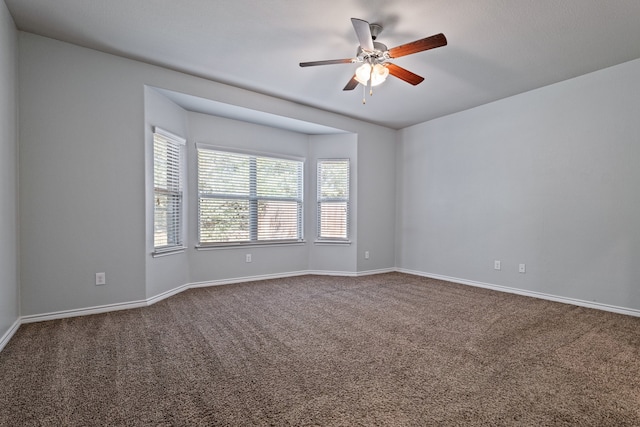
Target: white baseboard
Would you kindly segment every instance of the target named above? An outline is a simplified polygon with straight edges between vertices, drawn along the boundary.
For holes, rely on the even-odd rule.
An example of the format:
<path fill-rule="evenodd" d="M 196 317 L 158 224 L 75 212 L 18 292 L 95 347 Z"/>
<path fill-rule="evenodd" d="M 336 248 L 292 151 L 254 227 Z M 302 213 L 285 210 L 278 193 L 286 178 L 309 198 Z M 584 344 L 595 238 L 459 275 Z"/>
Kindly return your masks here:
<path fill-rule="evenodd" d="M 6 345 L 10 340 L 16 332 L 21 324 L 21 320 L 22 319 L 18 318 L 9 329 L 0 339 L 0 351 L 2 351 Z"/>
<path fill-rule="evenodd" d="M 520 289 L 429 273 L 400 268 L 389 268 L 357 272 L 309 270 L 274 274 L 270 274 L 209 281 L 188 283 L 144 300 L 111 304 L 78 309 L 66 310 L 42 314 L 22 316 L 12 326 L 0 339 L 0 352 L 15 333 L 21 324 L 88 315 L 149 306 L 191 288 L 205 287 L 272 279 L 309 275 L 318 275 L 356 277 L 393 272 L 398 272 L 472 286 L 548 300 L 627 315 L 640 317 L 640 310 L 587 301 Z"/>
<path fill-rule="evenodd" d="M 372 275 L 377 274 L 388 273 L 398 271 L 394 268 L 388 268 L 386 269 L 382 269 L 362 271 L 357 272 L 337 271 L 315 270 L 309 270 L 304 274 L 316 275 L 333 276 L 354 277 L 358 277 Z"/>
<path fill-rule="evenodd" d="M 22 324 L 51 320 L 81 316 L 104 313 L 107 312 L 123 310 L 148 306 L 147 300 L 117 303 L 78 309 L 66 310 L 41 314 L 22 316 L 20 320 Z"/>
<path fill-rule="evenodd" d="M 386 269 L 379 269 L 373 270 L 361 271 L 357 273 L 357 277 L 372 275 L 378 274 L 391 273 L 399 271 L 395 268 L 388 268 Z"/>
<path fill-rule="evenodd" d="M 317 270 L 308 270 L 306 274 L 312 275 L 331 276 L 353 277 L 357 277 L 358 273 L 354 272 L 342 271 L 337 271 Z"/>
<path fill-rule="evenodd" d="M 149 298 L 145 300 L 145 306 L 149 306 L 172 296 L 180 293 L 190 288 L 190 284 L 185 284 L 164 292 L 155 296 Z"/>
<path fill-rule="evenodd" d="M 399 272 L 441 280 L 460 284 L 483 288 L 526 296 L 583 307 L 590 308 L 632 316 L 636 317 L 640 317 L 640 310 L 583 300 L 532 291 L 509 287 L 474 281 L 441 275 L 405 269 L 395 269 Z"/>
<path fill-rule="evenodd" d="M 226 285 L 230 284 L 241 283 L 264 280 L 275 279 L 299 276 L 310 274 L 308 271 L 295 271 L 297 272 L 292 272 L 252 276 L 248 276 L 236 278 L 212 280 L 212 281 L 195 282 L 184 285 L 189 288 L 193 288 L 215 286 Z"/>
<path fill-rule="evenodd" d="M 149 306 L 191 288 L 215 286 L 264 280 L 290 277 L 314 274 L 348 276 L 356 276 L 360 273 L 344 272 L 318 271 L 311 271 L 305 270 L 300 271 L 272 274 L 259 275 L 199 282 L 187 283 L 144 300 L 111 304 L 91 307 L 39 314 L 23 316 L 17 321 L 18 325 L 25 323 L 30 323 L 58 319 L 97 314 L 108 312 Z"/>

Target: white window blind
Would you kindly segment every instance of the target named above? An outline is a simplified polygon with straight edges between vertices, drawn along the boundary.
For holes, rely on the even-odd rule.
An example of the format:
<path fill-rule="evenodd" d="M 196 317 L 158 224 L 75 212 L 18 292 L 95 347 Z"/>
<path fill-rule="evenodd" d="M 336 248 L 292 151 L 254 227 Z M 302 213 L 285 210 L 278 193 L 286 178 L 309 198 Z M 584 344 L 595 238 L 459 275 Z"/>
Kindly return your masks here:
<path fill-rule="evenodd" d="M 183 148 L 185 144 L 185 140 L 155 126 L 153 135 L 154 141 L 153 149 L 154 161 L 154 252 L 161 252 L 175 250 L 183 247 L 183 188 L 182 183 L 183 155 Z"/>
<path fill-rule="evenodd" d="M 350 164 L 349 159 L 329 159 L 318 161 L 317 168 L 317 222 L 318 238 L 324 240 L 347 240 L 349 237 L 349 174 Z"/>
<path fill-rule="evenodd" d="M 302 224 L 303 198 L 303 161 L 223 151 L 198 146 L 199 241 L 201 245 L 212 245 L 240 243 L 299 241 L 303 239 Z"/>

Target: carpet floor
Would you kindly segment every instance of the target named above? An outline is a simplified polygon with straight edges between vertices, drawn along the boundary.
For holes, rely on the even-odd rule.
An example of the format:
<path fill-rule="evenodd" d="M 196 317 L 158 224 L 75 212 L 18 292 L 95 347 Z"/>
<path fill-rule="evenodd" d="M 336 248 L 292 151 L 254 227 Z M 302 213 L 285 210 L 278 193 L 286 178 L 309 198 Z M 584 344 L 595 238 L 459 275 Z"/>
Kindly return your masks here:
<path fill-rule="evenodd" d="M 437 426 L 640 426 L 640 318 L 632 317 L 398 273 L 390 273 L 356 278 L 305 276 L 189 290 L 145 308 L 22 325 L 0 355 L 0 426 L 88 426 L 93 425 L 152 426 Z"/>

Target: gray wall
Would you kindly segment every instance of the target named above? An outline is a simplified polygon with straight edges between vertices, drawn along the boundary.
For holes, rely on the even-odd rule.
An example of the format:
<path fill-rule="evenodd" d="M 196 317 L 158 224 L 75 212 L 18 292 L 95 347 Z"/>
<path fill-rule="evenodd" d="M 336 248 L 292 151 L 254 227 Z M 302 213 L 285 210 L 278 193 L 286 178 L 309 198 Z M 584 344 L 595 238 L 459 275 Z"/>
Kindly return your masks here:
<path fill-rule="evenodd" d="M 135 75 L 127 76 L 131 70 L 129 61 L 21 32 L 19 42 L 19 142 L 20 152 L 19 165 L 21 230 L 20 235 L 21 293 L 22 315 L 36 314 L 138 300 L 145 298 L 144 134 L 143 87 Z M 94 272 L 106 272 L 107 286 L 95 286 Z"/>
<path fill-rule="evenodd" d="M 396 212 L 395 207 L 396 177 L 395 155 L 397 132 L 391 133 L 387 132 L 382 140 L 377 134 L 377 130 L 372 127 L 358 133 L 358 175 L 357 179 L 358 193 L 358 209 L 357 213 L 358 235 L 357 248 L 358 252 L 357 265 L 358 271 L 366 271 L 371 272 L 395 267 L 395 249 L 394 241 L 396 232 L 395 227 Z M 364 259 L 365 250 L 369 252 L 370 258 Z"/>
<path fill-rule="evenodd" d="M 157 100 L 145 105 L 145 86 L 152 86 L 344 130 L 358 135 L 358 163 L 358 186 L 358 205 L 375 205 L 380 198 L 393 200 L 394 190 L 387 182 L 374 192 L 367 190 L 365 194 L 375 194 L 376 200 L 367 200 L 359 193 L 363 185 L 373 185 L 378 181 L 370 179 L 395 145 L 397 131 L 157 67 L 26 33 L 19 33 L 19 138 L 20 156 L 19 163 L 21 224 L 20 243 L 21 303 L 23 316 L 143 300 L 182 284 L 172 281 L 207 281 L 230 276 L 288 272 L 292 268 L 308 268 L 307 253 L 303 251 L 301 259 L 287 260 L 282 248 L 273 248 L 269 255 L 258 252 L 249 270 L 244 262 L 238 264 L 235 250 L 193 253 L 193 227 L 189 233 L 189 248 L 186 257 L 175 256 L 151 259 L 149 247 L 148 179 L 146 173 L 148 162 L 149 126 L 163 120 L 168 131 L 181 132 L 173 126 L 182 119 L 166 116 L 167 109 Z M 372 260 L 367 270 L 392 268 L 394 260 L 386 234 L 378 230 L 393 230 L 395 206 L 390 203 L 381 208 L 382 215 L 358 222 L 358 236 L 368 236 L 368 251 L 387 255 Z M 93 273 L 106 271 L 107 285 L 95 287 Z M 189 116 L 193 130 L 211 128 L 212 118 L 201 124 Z M 225 264 L 227 257 L 235 259 L 226 271 L 215 267 Z M 386 165 L 387 175 L 395 168 L 392 159 Z M 295 136 L 305 145 L 309 143 L 306 137 Z M 160 279 L 167 270 L 172 274 Z M 186 135 L 192 140 L 199 135 Z M 362 153 L 369 145 L 371 152 Z"/>
<path fill-rule="evenodd" d="M 17 31 L 4 2 L 0 0 L 0 339 L 9 331 L 20 315 L 19 308 L 18 261 L 17 253 L 18 247 L 18 237 L 17 207 L 18 203 L 17 182 L 17 91 Z"/>
<path fill-rule="evenodd" d="M 463 112 L 404 129 L 397 154 L 398 202 L 397 266 L 403 269 L 538 292 L 569 298 L 640 310 L 640 264 L 637 259 L 640 252 L 640 190 L 640 169 L 637 164 L 640 154 L 640 59 Z M 493 260 L 502 260 L 502 271 L 493 270 Z M 526 274 L 518 274 L 518 263 L 526 263 Z"/>

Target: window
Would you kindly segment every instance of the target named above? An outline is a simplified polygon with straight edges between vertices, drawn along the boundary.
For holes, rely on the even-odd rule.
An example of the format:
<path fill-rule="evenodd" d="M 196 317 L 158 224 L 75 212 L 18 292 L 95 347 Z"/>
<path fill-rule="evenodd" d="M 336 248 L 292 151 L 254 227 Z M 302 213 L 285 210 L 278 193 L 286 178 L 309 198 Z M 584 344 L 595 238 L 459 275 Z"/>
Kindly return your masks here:
<path fill-rule="evenodd" d="M 213 245 L 276 242 L 297 242 L 303 239 L 302 223 L 303 199 L 303 161 L 224 151 L 198 146 L 198 206 L 199 242 L 201 246 Z"/>
<path fill-rule="evenodd" d="M 317 221 L 318 239 L 323 240 L 347 240 L 349 237 L 349 159 L 329 159 L 327 160 L 319 160 L 317 166 Z"/>
<path fill-rule="evenodd" d="M 153 135 L 154 143 L 153 147 L 154 165 L 154 253 L 166 252 L 178 249 L 183 249 L 183 227 L 182 223 L 183 211 L 183 198 L 182 175 L 185 140 L 155 126 Z"/>

